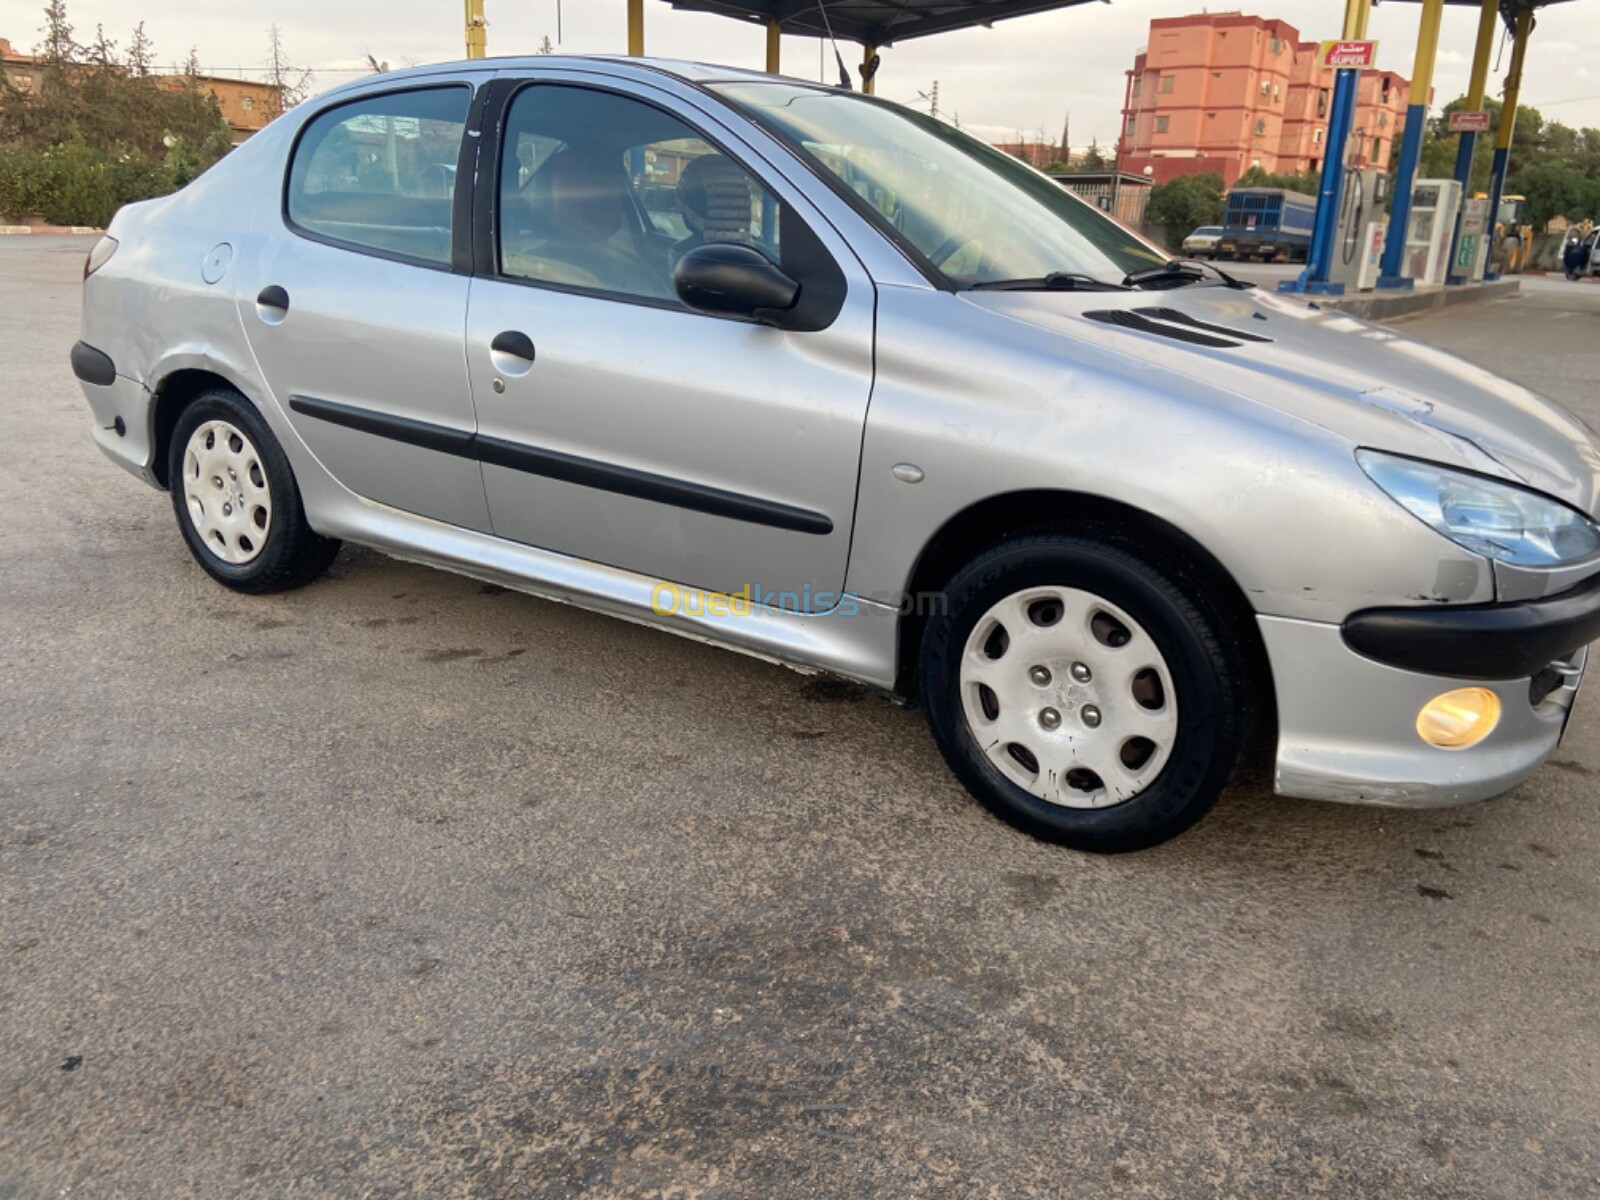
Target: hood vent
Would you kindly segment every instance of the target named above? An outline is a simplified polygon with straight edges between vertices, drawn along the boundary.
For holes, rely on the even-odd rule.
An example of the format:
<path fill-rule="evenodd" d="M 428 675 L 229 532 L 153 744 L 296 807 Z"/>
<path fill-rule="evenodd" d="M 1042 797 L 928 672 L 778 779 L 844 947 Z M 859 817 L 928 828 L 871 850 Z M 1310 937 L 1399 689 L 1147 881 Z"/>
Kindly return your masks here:
<path fill-rule="evenodd" d="M 1091 311 L 1083 314 L 1087 318 L 1135 331 L 1211 348 L 1236 348 L 1245 342 L 1264 343 L 1274 340 L 1267 337 L 1201 321 L 1179 310 L 1168 307 L 1143 307 L 1130 310 L 1119 309 Z"/>

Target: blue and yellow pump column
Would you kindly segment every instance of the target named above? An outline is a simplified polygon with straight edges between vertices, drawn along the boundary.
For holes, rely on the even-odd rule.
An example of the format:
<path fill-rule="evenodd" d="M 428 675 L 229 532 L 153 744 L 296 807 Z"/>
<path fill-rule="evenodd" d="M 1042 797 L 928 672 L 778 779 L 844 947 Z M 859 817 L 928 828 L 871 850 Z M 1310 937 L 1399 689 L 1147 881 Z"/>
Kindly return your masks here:
<path fill-rule="evenodd" d="M 1423 0 L 1421 17 L 1400 160 L 1392 189 L 1391 212 L 1377 288 L 1410 291 L 1415 281 L 1402 274 L 1405 243 L 1411 208 L 1411 195 L 1425 130 L 1427 108 L 1442 16 L 1444 0 Z"/>
<path fill-rule="evenodd" d="M 1518 11 L 1515 20 L 1512 56 L 1504 84 L 1503 100 L 1497 128 L 1490 183 L 1488 220 L 1490 229 L 1489 262 L 1493 262 L 1494 248 L 1494 231 L 1498 226 L 1498 213 L 1507 172 L 1509 153 L 1512 143 L 1527 42 L 1533 26 L 1533 10 L 1524 8 Z M 1485 280 L 1493 280 L 1499 276 L 1486 268 Z"/>
<path fill-rule="evenodd" d="M 1473 61 L 1470 76 L 1465 111 L 1483 112 L 1486 85 L 1498 15 L 1498 0 L 1482 0 Z M 1471 171 L 1476 148 L 1477 131 L 1468 130 L 1460 133 L 1454 177 L 1461 185 L 1464 213 L 1465 199 L 1471 195 L 1470 185 Z M 1461 232 L 1462 214 L 1458 214 L 1450 251 L 1450 272 L 1454 271 Z M 1447 274 L 1446 282 L 1454 286 L 1470 282 L 1469 275 Z"/>
<path fill-rule="evenodd" d="M 1329 283 L 1328 274 L 1336 239 L 1336 226 L 1343 189 L 1345 148 L 1353 121 L 1359 77 L 1359 70 L 1344 68 L 1337 71 L 1329 116 L 1329 132 L 1318 195 L 1318 201 L 1306 266 L 1296 279 L 1279 281 L 1278 291 L 1318 294 L 1343 294 L 1343 283 Z M 1366 39 L 1370 0 L 1347 0 L 1341 40 L 1354 41 Z"/>

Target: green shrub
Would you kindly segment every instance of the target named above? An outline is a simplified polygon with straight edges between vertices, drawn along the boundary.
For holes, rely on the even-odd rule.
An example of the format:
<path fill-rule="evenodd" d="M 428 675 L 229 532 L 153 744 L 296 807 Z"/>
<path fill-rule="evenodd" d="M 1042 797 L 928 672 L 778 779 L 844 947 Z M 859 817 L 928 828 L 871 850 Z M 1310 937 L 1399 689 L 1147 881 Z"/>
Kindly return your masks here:
<path fill-rule="evenodd" d="M 0 218 L 19 223 L 29 217 L 42 212 L 47 202 L 50 174 L 49 166 L 39 153 L 25 150 L 0 150 Z"/>
<path fill-rule="evenodd" d="M 17 222 L 39 213 L 50 224 L 104 227 L 123 204 L 169 193 L 186 185 L 226 153 L 232 143 L 225 134 L 214 134 L 198 147 L 177 137 L 160 160 L 136 149 L 106 152 L 93 148 L 76 133 L 63 142 L 43 150 L 12 149 L 0 151 L 0 213 Z"/>

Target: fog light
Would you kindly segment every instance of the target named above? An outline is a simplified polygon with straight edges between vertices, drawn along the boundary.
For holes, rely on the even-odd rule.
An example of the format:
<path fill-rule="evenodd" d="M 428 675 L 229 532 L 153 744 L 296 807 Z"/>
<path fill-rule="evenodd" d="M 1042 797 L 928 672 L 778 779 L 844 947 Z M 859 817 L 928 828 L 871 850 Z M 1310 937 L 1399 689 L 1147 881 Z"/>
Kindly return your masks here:
<path fill-rule="evenodd" d="M 1500 717 L 1501 707 L 1497 694 L 1485 688 L 1473 687 L 1454 690 L 1437 696 L 1422 708 L 1417 718 L 1416 729 L 1422 740 L 1437 748 L 1460 749 L 1477 745 L 1493 731 Z"/>

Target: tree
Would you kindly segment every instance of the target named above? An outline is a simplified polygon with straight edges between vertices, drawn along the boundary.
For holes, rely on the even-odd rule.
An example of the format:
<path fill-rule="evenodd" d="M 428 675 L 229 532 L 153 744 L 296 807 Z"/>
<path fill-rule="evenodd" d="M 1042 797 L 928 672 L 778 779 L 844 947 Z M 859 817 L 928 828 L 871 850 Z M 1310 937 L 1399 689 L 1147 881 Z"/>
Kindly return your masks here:
<path fill-rule="evenodd" d="M 302 101 L 307 95 L 312 72 L 308 69 L 298 67 L 292 64 L 285 51 L 281 33 L 277 25 L 273 23 L 268 30 L 270 54 L 267 64 L 267 80 L 273 87 L 270 116 L 276 117 Z"/>
<path fill-rule="evenodd" d="M 1577 170 L 1564 162 L 1546 161 L 1534 163 L 1513 172 L 1507 182 L 1506 193 L 1526 196 L 1526 219 L 1537 232 L 1542 232 L 1553 217 L 1562 216 L 1577 220 L 1594 214 L 1584 211 L 1592 195 L 1588 180 Z"/>
<path fill-rule="evenodd" d="M 175 89 L 153 75 L 154 50 L 142 27 L 136 28 L 126 58 L 118 54 L 115 42 L 98 26 L 93 43 L 86 47 L 76 42 L 64 0 L 52 0 L 45 9 L 44 39 L 39 49 L 44 68 L 41 86 L 26 94 L 0 79 L 0 211 L 14 217 L 41 214 L 56 224 L 103 225 L 121 204 L 179 188 L 231 148 L 231 133 L 212 94 L 193 83 Z"/>
<path fill-rule="evenodd" d="M 88 62 L 100 71 L 110 71 L 118 68 L 120 64 L 116 49 L 116 43 L 106 35 L 102 25 L 97 24 L 95 41 L 86 48 Z"/>
<path fill-rule="evenodd" d="M 145 32 L 143 21 L 134 28 L 125 57 L 128 73 L 135 78 L 143 78 L 152 75 L 155 58 L 153 45 Z"/>
<path fill-rule="evenodd" d="M 1274 174 L 1253 166 L 1245 171 L 1239 178 L 1235 186 L 1248 187 L 1279 188 L 1316 196 L 1320 186 L 1320 175 L 1309 172 L 1297 174 Z"/>
<path fill-rule="evenodd" d="M 1223 180 L 1219 173 L 1210 172 L 1191 176 L 1179 176 L 1152 188 L 1146 212 L 1146 222 L 1164 229 L 1169 248 L 1178 246 L 1184 237 L 1199 226 L 1220 224 L 1225 206 Z"/>
<path fill-rule="evenodd" d="M 552 55 L 555 49 L 548 35 L 545 35 L 537 48 L 536 53 L 540 55 Z"/>
<path fill-rule="evenodd" d="M 35 54 L 44 59 L 48 65 L 58 71 L 79 60 L 82 49 L 74 39 L 74 30 L 67 17 L 64 0 L 49 0 L 45 8 L 46 24 L 38 30 L 43 36 L 43 41 L 35 47 Z"/>

